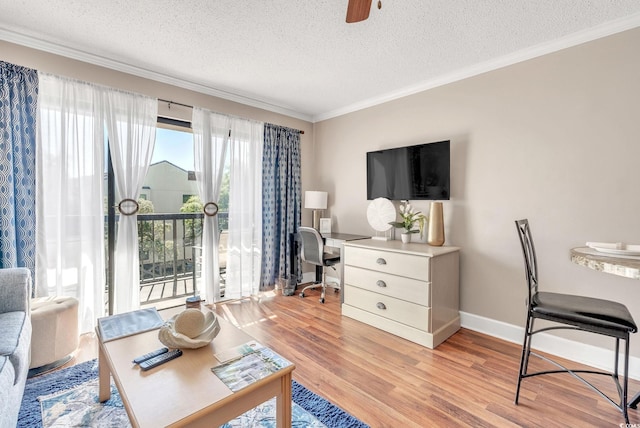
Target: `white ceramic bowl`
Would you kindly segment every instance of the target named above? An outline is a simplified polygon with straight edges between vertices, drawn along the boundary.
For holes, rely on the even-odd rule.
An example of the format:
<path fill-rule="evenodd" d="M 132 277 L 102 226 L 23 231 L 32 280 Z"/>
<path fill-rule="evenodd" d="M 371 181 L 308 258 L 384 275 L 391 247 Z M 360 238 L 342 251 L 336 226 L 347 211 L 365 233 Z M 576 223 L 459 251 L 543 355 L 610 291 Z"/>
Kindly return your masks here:
<path fill-rule="evenodd" d="M 160 341 L 166 346 L 170 348 L 181 348 L 196 349 L 207 345 L 216 337 L 220 330 L 219 322 L 216 316 L 213 312 L 208 311 L 205 313 L 204 328 L 198 336 L 191 338 L 175 331 L 175 320 L 180 314 L 174 316 L 165 323 L 160 329 L 158 336 Z"/>

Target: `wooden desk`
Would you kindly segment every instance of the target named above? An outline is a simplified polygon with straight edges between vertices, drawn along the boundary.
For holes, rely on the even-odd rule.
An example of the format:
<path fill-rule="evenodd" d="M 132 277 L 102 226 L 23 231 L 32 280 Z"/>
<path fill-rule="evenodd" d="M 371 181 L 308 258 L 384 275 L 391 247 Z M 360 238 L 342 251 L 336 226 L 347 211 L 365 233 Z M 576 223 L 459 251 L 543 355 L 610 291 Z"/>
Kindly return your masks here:
<path fill-rule="evenodd" d="M 336 248 L 339 250 L 340 257 L 342 258 L 344 253 L 344 243 L 346 242 L 371 238 L 369 236 L 341 233 L 331 233 L 327 234 L 321 234 L 325 242 L 325 246 Z M 291 275 L 296 275 L 296 266 L 295 268 L 296 255 L 300 254 L 301 242 L 298 233 L 291 233 L 290 240 L 292 250 L 290 254 Z M 344 286 L 344 264 L 340 262 L 340 272 L 339 276 L 340 286 L 342 289 Z M 316 266 L 315 273 L 316 282 L 320 282 L 322 278 L 322 266 Z"/>
<path fill-rule="evenodd" d="M 221 331 L 211 344 L 198 349 L 184 349 L 181 357 L 145 372 L 132 363 L 133 358 L 164 346 L 158 339 L 158 329 L 102 343 L 98 331 L 99 347 L 99 399 L 104 402 L 110 396 L 109 377 L 111 373 L 118 389 L 130 420 L 133 427 L 190 426 L 190 427 L 219 426 L 271 398 L 276 396 L 276 423 L 279 428 L 291 427 L 291 374 L 295 366 L 291 365 L 234 393 L 210 370 L 219 363 L 213 354 L 249 342 L 253 338 L 220 317 Z"/>
<path fill-rule="evenodd" d="M 330 247 L 334 247 L 342 249 L 342 247 L 345 242 L 366 239 L 370 238 L 370 236 L 358 235 L 354 234 L 338 233 L 330 233 L 328 234 L 321 234 L 325 241 L 325 245 Z"/>
<path fill-rule="evenodd" d="M 340 233 L 332 233 L 328 234 L 322 234 L 325 242 L 325 246 L 339 249 L 340 259 L 340 263 L 339 267 L 340 271 L 339 276 L 339 282 L 341 290 L 344 290 L 344 244 L 348 242 L 366 239 L 370 238 L 370 236 Z M 316 281 L 321 281 L 322 275 L 322 267 L 318 266 L 316 269 Z M 344 295 L 342 292 L 341 297 L 341 304 L 344 300 Z"/>

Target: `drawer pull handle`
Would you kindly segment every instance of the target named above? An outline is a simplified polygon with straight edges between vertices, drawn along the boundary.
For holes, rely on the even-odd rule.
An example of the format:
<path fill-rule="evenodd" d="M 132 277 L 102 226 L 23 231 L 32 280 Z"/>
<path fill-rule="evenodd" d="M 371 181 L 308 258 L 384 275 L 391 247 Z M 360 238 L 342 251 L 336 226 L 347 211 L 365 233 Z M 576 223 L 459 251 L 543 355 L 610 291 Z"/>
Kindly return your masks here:
<path fill-rule="evenodd" d="M 379 279 L 376 283 L 376 285 L 383 288 L 386 287 L 386 283 L 384 281 L 380 280 Z"/>
<path fill-rule="evenodd" d="M 376 306 L 377 306 L 378 309 L 385 310 L 386 308 L 385 304 L 381 302 L 378 302 Z"/>
<path fill-rule="evenodd" d="M 386 260 L 382 258 L 378 258 L 376 261 L 377 264 L 382 265 L 386 265 Z"/>

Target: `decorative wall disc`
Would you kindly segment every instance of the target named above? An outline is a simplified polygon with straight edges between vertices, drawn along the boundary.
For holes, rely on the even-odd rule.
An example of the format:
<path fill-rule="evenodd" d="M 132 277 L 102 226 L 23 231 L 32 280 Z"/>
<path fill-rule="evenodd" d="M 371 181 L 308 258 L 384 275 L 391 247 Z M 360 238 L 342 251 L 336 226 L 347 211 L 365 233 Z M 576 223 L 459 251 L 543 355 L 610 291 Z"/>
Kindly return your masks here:
<path fill-rule="evenodd" d="M 367 211 L 367 218 L 369 223 L 374 230 L 381 232 L 388 231 L 392 226 L 388 223 L 395 221 L 397 216 L 395 207 L 391 201 L 385 198 L 380 197 L 373 200 L 369 205 Z"/>

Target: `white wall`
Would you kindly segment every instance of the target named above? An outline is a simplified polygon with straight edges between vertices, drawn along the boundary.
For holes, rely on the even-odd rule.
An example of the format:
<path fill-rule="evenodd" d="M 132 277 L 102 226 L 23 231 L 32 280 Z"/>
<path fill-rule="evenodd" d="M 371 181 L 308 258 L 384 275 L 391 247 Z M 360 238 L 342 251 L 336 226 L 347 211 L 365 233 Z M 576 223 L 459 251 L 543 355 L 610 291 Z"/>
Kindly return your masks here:
<path fill-rule="evenodd" d="M 620 241 L 640 244 L 640 169 L 637 164 L 640 159 L 640 29 L 636 29 L 363 110 L 315 124 L 316 188 L 330 192 L 329 211 L 338 232 L 373 234 L 366 220 L 366 151 L 450 139 L 452 143 L 451 166 L 452 199 L 444 204 L 447 244 L 461 246 L 461 310 L 468 314 L 518 326 L 524 325 L 526 291 L 522 256 L 513 220 L 529 217 L 537 249 L 543 290 L 576 293 L 626 302 L 636 320 L 640 323 L 640 282 L 594 271 L 571 263 L 568 250 L 589 241 Z M 632 339 L 632 354 L 640 357 L 640 336 Z M 427 213 L 429 202 L 414 202 Z M 589 343 L 603 345 L 603 340 L 583 339 Z"/>

